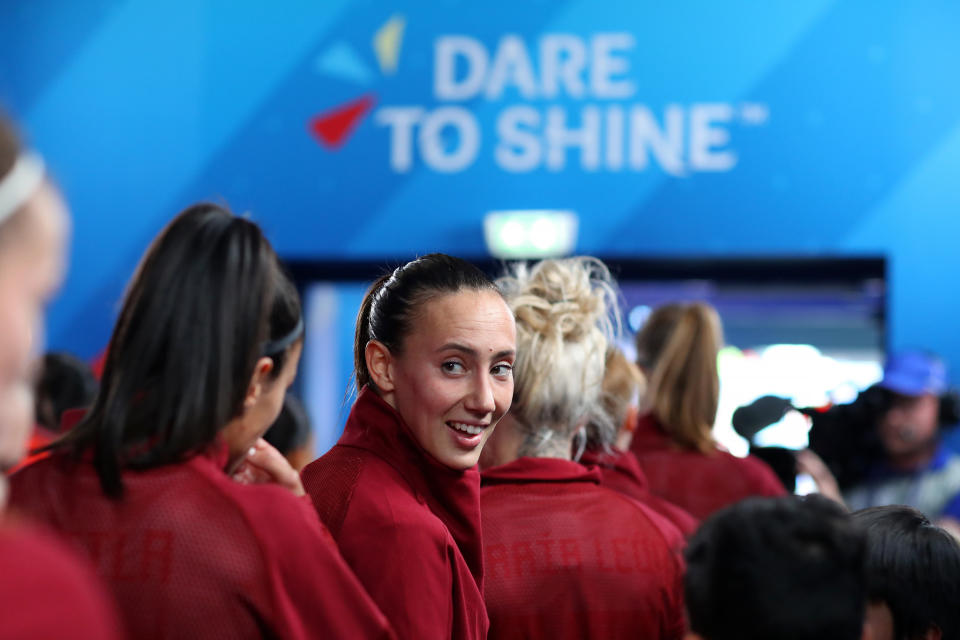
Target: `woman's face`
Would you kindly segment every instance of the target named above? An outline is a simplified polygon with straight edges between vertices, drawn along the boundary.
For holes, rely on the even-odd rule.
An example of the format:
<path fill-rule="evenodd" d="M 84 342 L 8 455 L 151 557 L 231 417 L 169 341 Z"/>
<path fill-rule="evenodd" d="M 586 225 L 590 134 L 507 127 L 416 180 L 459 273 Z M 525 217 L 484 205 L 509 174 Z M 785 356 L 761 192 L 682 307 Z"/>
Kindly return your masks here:
<path fill-rule="evenodd" d="M 34 397 L 29 381 L 25 380 L 8 385 L 0 394 L 0 472 L 10 469 L 18 463 L 27 452 L 27 446 L 34 422 Z"/>
<path fill-rule="evenodd" d="M 30 361 L 31 349 L 39 336 L 34 335 L 42 325 L 44 307 L 59 285 L 62 278 L 68 221 L 65 208 L 57 193 L 50 186 L 43 186 L 16 218 L 8 221 L 13 227 L 5 230 L 0 258 L 0 387 L 22 376 Z"/>
<path fill-rule="evenodd" d="M 274 378 L 269 371 L 265 372 L 261 367 L 266 358 L 259 360 L 251 385 L 251 389 L 256 388 L 255 395 L 248 395 L 242 415 L 227 425 L 221 433 L 229 448 L 229 459 L 228 468 L 232 468 L 244 458 L 249 450 L 276 420 L 282 408 L 285 395 L 295 379 L 302 350 L 302 342 L 298 342 L 289 348 L 283 368 Z"/>
<path fill-rule="evenodd" d="M 397 409 L 422 447 L 438 461 L 454 469 L 463 470 L 476 465 L 482 449 L 497 423 L 510 408 L 514 385 L 512 371 L 516 346 L 516 331 L 512 313 L 500 295 L 490 290 L 466 290 L 428 300 L 418 311 L 409 334 L 404 337 L 401 353 L 390 357 L 389 372 L 392 387 L 383 394 L 385 399 Z"/>
<path fill-rule="evenodd" d="M 0 252 L 0 396 L 22 394 L 16 388 L 31 384 L 30 369 L 33 354 L 37 349 L 45 305 L 59 285 L 62 278 L 66 240 L 68 233 L 68 218 L 64 204 L 54 189 L 45 184 L 15 218 L 8 221 L 11 227 L 4 230 Z M 7 462 L 21 453 L 33 420 L 32 409 L 26 419 L 13 420 L 9 415 L 0 424 L 3 436 L 0 440 L 0 461 Z"/>

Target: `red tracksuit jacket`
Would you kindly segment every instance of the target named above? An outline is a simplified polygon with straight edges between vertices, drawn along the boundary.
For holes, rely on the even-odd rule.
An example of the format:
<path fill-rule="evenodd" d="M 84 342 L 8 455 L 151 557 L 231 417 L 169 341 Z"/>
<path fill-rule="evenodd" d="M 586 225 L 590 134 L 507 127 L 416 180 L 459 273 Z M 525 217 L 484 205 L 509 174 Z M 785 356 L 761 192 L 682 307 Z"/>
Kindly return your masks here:
<path fill-rule="evenodd" d="M 104 497 L 90 462 L 73 462 L 61 454 L 35 463 L 11 477 L 12 506 L 67 535 L 89 554 L 116 599 L 130 637 L 138 640 L 195 638 L 226 639 L 270 637 L 309 640 L 317 638 L 392 638 L 387 622 L 347 566 L 306 499 L 298 499 L 285 489 L 270 485 L 249 486 L 236 483 L 223 472 L 227 459 L 227 446 L 220 441 L 203 455 L 196 455 L 182 463 L 122 474 L 126 493 L 120 501 Z"/>
<path fill-rule="evenodd" d="M 589 468 L 595 466 L 600 473 L 602 485 L 629 496 L 652 509 L 668 521 L 681 532 L 683 536 L 689 538 L 697 529 L 699 522 L 692 516 L 681 508 L 652 494 L 647 480 L 634 455 L 628 452 L 614 451 L 608 453 L 585 451 L 579 462 Z"/>
<path fill-rule="evenodd" d="M 0 640 L 20 640 L 50 638 L 69 638 L 77 640 L 119 640 L 122 636 L 120 623 L 112 603 L 90 567 L 74 554 L 66 545 L 34 527 L 4 521 L 0 526 Z"/>
<path fill-rule="evenodd" d="M 483 570 L 479 504 L 479 475 L 476 469 L 455 471 L 435 460 L 420 447 L 398 413 L 368 387 L 363 389 L 353 407 L 341 438 L 334 448 L 302 471 L 303 484 L 351 567 L 390 621 L 399 638 L 407 640 L 481 640 L 486 637 L 488 623 L 482 595 Z"/>
<path fill-rule="evenodd" d="M 526 457 L 483 472 L 481 496 L 486 574 L 485 596 L 491 621 L 490 640 L 523 639 L 564 640 L 639 638 L 647 640 L 680 639 L 684 634 L 682 591 L 682 563 L 646 508 L 632 499 L 600 485 L 600 473 L 568 460 Z"/>
<path fill-rule="evenodd" d="M 717 510 L 751 496 L 780 496 L 786 493 L 782 483 L 765 463 L 753 457 L 739 458 L 719 449 L 708 455 L 696 451 L 681 449 L 674 444 L 650 413 L 640 417 L 631 445 L 630 450 L 636 457 L 649 483 L 650 491 L 655 495 L 684 509 L 697 519 L 703 520 Z"/>

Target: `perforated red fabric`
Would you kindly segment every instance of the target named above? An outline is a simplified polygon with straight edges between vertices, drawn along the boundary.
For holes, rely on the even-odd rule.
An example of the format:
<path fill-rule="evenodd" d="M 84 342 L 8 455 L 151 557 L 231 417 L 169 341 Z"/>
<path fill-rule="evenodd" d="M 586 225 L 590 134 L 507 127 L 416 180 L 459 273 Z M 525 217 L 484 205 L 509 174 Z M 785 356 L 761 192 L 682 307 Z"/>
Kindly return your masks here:
<path fill-rule="evenodd" d="M 364 455 L 349 447 L 335 447 L 323 457 L 324 463 L 308 465 L 309 471 L 304 470 L 304 478 L 310 478 L 309 496 L 321 520 L 327 527 L 334 539 L 340 538 L 344 521 L 364 465 Z M 336 469 L 336 473 L 318 473 L 324 467 Z"/>
<path fill-rule="evenodd" d="M 374 392 L 365 388 L 352 409 L 338 446 L 302 470 L 303 483 L 322 517 L 330 518 L 342 554 L 391 623 L 399 638 L 413 640 L 481 640 L 486 637 L 488 623 L 482 596 L 483 569 L 479 506 L 479 475 L 475 470 L 455 471 L 439 463 L 420 448 L 399 415 Z M 360 471 L 356 472 L 356 460 L 360 459 Z"/>
<path fill-rule="evenodd" d="M 302 639 L 328 637 L 385 638 L 390 636 L 387 623 L 338 554 L 334 543 L 307 502 L 276 486 L 248 486 L 235 483 L 223 472 L 227 451 L 220 442 L 206 455 L 197 455 L 186 462 L 140 472 L 124 471 L 125 496 L 119 502 L 103 497 L 92 465 L 56 456 L 23 469 L 11 479 L 13 506 L 65 534 L 89 555 L 115 597 L 130 637 L 139 639 L 185 638 L 224 639 L 267 637 Z"/>
<path fill-rule="evenodd" d="M 640 417 L 629 451 L 636 457 L 649 483 L 650 491 L 655 495 L 681 507 L 700 521 L 719 509 L 751 496 L 780 496 L 786 493 L 782 483 L 765 463 L 753 457 L 739 458 L 719 449 L 709 455 L 695 451 L 681 449 L 674 445 L 650 413 Z"/>
<path fill-rule="evenodd" d="M 104 588 L 96 578 L 92 568 L 63 543 L 37 528 L 5 521 L 0 524 L 0 640 L 69 638 L 75 640 L 117 640 L 122 637 L 120 621 Z"/>
<path fill-rule="evenodd" d="M 599 472 L 565 460 L 545 458 L 521 458 L 511 463 L 483 471 L 481 496 L 486 572 L 485 596 L 491 623 L 489 639 L 615 639 L 619 638 L 680 639 L 684 633 L 681 562 L 641 504 L 600 484 Z"/>
<path fill-rule="evenodd" d="M 678 529 L 685 538 L 689 538 L 697 529 L 699 522 L 691 515 L 679 507 L 652 494 L 649 489 L 649 484 L 635 457 L 629 452 L 614 451 L 607 453 L 585 451 L 579 462 L 589 468 L 595 468 L 601 473 L 601 485 L 617 491 L 638 501 L 655 511 Z"/>

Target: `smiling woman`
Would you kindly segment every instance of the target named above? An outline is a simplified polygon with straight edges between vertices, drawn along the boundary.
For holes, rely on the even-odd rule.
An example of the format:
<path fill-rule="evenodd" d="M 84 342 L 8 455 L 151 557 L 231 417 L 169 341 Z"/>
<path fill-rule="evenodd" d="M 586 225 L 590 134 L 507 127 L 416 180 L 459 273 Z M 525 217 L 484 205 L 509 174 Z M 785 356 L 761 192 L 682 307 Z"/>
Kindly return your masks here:
<path fill-rule="evenodd" d="M 475 468 L 482 448 L 511 404 L 516 333 L 512 315 L 495 285 L 473 265 L 452 256 L 433 254 L 418 259 L 379 279 L 369 290 L 359 312 L 355 341 L 355 373 L 359 396 L 351 411 L 343 435 L 335 448 L 303 470 L 304 486 L 337 541 L 342 554 L 393 625 L 398 637 L 425 640 L 485 638 L 488 624 L 482 597 L 483 575 L 479 512 L 479 475 Z"/>

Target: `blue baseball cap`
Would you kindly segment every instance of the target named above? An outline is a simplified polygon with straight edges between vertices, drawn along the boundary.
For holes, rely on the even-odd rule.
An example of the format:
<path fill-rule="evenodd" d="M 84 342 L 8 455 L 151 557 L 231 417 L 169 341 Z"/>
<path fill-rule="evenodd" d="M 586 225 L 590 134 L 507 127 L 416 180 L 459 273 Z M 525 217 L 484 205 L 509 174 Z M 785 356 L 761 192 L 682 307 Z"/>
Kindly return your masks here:
<path fill-rule="evenodd" d="M 946 368 L 942 360 L 933 354 L 916 350 L 908 350 L 896 353 L 888 358 L 885 365 L 883 378 L 879 385 L 880 387 L 905 396 L 920 396 L 928 394 L 940 395 L 947 389 L 947 375 Z"/>

